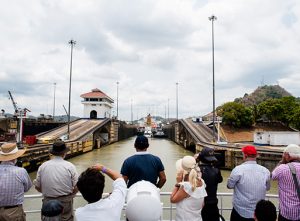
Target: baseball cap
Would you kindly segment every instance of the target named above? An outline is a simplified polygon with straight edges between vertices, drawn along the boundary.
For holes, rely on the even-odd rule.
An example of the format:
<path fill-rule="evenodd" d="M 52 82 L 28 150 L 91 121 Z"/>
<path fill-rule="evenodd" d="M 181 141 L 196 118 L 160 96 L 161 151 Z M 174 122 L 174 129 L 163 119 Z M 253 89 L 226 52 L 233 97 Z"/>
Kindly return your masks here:
<path fill-rule="evenodd" d="M 242 149 L 242 152 L 247 155 L 257 155 L 257 151 L 255 147 L 250 145 L 246 145 L 248 146 L 244 146 Z"/>
<path fill-rule="evenodd" d="M 208 147 L 204 147 L 201 151 L 198 156 L 198 159 L 203 162 L 214 162 L 218 161 L 216 157 L 215 156 L 214 149 Z"/>

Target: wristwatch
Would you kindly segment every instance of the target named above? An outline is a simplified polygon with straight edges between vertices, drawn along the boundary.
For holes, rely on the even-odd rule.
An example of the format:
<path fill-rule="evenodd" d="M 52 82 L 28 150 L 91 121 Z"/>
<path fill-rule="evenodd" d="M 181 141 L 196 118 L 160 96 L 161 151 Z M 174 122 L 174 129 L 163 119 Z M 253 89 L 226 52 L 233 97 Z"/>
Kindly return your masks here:
<path fill-rule="evenodd" d="M 181 186 L 179 185 L 181 184 L 177 183 L 176 182 L 175 187 L 179 187 L 178 188 Z"/>

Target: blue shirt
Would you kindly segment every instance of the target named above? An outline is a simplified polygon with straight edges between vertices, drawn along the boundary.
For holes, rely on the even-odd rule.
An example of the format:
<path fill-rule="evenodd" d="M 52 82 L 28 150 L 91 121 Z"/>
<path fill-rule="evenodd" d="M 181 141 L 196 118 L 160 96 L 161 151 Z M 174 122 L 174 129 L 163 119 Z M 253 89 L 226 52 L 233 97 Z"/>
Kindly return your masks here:
<path fill-rule="evenodd" d="M 23 204 L 24 198 L 24 192 L 26 192 L 31 188 L 32 184 L 31 180 L 26 170 L 23 168 L 18 167 L 14 165 L 12 161 L 8 161 L 6 162 L 2 162 L 0 165 L 0 207 L 9 206 L 19 205 Z"/>
<path fill-rule="evenodd" d="M 270 189 L 270 173 L 268 169 L 264 167 L 257 164 L 256 161 L 247 161 L 242 164 L 234 168 L 231 173 L 226 186 L 230 189 L 234 189 L 233 200 L 233 206 L 235 210 L 239 213 L 239 215 L 245 218 L 254 218 L 254 212 L 257 202 L 262 199 L 265 199 L 266 191 Z"/>
<path fill-rule="evenodd" d="M 153 155 L 147 152 L 137 152 L 136 154 L 126 159 L 123 164 L 121 170 L 121 174 L 128 177 L 128 185 L 127 183 L 128 188 L 133 184 L 139 181 L 143 180 L 148 181 L 154 184 L 155 185 L 157 184 L 157 180 L 160 172 L 164 171 L 164 167 L 159 157 Z"/>

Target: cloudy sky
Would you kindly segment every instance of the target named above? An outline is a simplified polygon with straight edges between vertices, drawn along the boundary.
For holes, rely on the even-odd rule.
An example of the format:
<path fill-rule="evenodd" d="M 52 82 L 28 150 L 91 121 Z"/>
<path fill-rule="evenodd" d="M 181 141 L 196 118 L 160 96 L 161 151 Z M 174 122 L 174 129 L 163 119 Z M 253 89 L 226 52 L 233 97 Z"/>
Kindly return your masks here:
<path fill-rule="evenodd" d="M 215 39 L 215 84 L 216 106 L 253 91 L 259 86 L 279 84 L 296 97 L 300 97 L 300 4 L 299 0 L 188 0 L 39 0 L 1 0 L 0 13 L 0 108 L 9 113 L 13 113 L 13 107 L 7 91 L 11 91 L 19 107 L 31 109 L 31 115 L 52 114 L 54 98 L 54 83 L 56 83 L 56 96 L 55 115 L 64 115 L 63 105 L 68 106 L 68 96 L 70 65 L 70 49 L 69 40 L 73 39 L 77 41 L 73 53 L 73 63 L 71 115 L 82 116 L 83 112 L 80 95 L 97 87 L 116 101 L 117 95 L 117 82 L 119 82 L 119 117 L 124 120 L 130 120 L 132 102 L 134 119 L 144 116 L 148 113 L 164 116 L 168 111 L 169 99 L 169 117 L 176 117 L 176 81 L 178 84 L 179 117 L 184 118 L 190 116 L 206 114 L 212 110 L 212 49 L 211 32 L 212 24 L 207 18 L 213 14 L 218 18 L 214 23 Z"/>

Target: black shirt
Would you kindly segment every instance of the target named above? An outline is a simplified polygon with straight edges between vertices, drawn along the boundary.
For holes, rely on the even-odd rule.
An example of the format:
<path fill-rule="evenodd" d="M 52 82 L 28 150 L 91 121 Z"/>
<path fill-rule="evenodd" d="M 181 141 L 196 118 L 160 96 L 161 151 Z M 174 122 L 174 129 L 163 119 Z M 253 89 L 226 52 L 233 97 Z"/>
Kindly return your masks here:
<path fill-rule="evenodd" d="M 202 174 L 202 178 L 205 182 L 206 186 L 207 197 L 205 197 L 205 204 L 209 204 L 218 203 L 217 194 L 217 187 L 219 182 L 220 184 L 223 180 L 223 178 L 219 169 L 210 164 L 200 164 L 199 162 L 199 166 L 201 170 Z"/>

